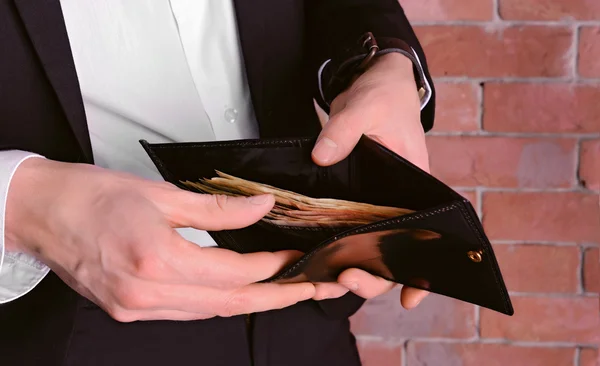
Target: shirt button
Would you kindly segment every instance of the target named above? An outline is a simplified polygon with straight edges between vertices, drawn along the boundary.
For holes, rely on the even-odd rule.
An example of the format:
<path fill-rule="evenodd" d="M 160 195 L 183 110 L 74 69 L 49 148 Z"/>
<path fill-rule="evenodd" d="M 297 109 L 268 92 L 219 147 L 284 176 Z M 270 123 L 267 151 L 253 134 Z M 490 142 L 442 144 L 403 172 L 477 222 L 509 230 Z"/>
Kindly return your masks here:
<path fill-rule="evenodd" d="M 235 123 L 238 117 L 238 112 L 236 109 L 232 108 L 229 108 L 225 110 L 224 115 L 225 120 L 230 123 Z"/>

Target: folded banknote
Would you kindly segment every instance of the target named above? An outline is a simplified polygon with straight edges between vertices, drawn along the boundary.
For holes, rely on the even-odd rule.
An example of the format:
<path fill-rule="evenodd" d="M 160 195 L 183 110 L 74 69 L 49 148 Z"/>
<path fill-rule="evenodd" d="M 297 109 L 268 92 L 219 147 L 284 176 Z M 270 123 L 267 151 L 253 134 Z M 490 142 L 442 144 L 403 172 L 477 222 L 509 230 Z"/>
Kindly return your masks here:
<path fill-rule="evenodd" d="M 264 194 L 273 194 L 276 202 L 273 209 L 263 218 L 264 221 L 281 226 L 328 227 L 364 225 L 414 212 L 408 209 L 382 206 L 336 199 L 310 197 L 262 183 L 250 181 L 224 173 L 216 170 L 218 177 L 208 179 L 204 178 L 197 182 L 185 181 L 181 182 L 188 187 L 207 194 L 216 194 L 232 196 L 250 196 Z"/>

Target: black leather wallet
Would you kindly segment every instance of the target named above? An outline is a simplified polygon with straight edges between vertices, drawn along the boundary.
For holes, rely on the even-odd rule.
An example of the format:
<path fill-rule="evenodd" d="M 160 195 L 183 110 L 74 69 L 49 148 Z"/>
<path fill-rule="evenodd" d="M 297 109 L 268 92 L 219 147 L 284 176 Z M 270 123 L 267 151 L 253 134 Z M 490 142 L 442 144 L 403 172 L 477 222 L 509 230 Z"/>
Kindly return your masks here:
<path fill-rule="evenodd" d="M 282 283 L 300 281 L 326 282 L 335 280 L 345 268 L 360 268 L 389 280 L 485 307 L 511 316 L 514 311 L 491 245 L 470 202 L 446 185 L 393 152 L 364 135 L 353 152 L 344 160 L 330 167 L 317 166 L 310 157 L 316 138 L 243 140 L 195 143 L 170 143 L 154 144 L 141 140 L 142 145 L 165 180 L 183 189 L 194 190 L 181 182 L 215 177 L 217 170 L 248 180 L 266 184 L 315 198 L 331 198 L 411 209 L 412 213 L 356 227 L 349 226 L 340 228 L 277 226 L 262 220 L 243 229 L 208 232 L 219 246 L 242 253 L 294 249 L 306 253 L 303 257 L 267 281 Z"/>

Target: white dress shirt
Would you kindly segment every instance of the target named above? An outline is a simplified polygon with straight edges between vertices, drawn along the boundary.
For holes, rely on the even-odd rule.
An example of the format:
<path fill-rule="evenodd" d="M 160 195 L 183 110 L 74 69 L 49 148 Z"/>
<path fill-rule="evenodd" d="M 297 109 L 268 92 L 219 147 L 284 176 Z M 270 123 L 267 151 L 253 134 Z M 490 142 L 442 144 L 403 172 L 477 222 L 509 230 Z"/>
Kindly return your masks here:
<path fill-rule="evenodd" d="M 143 139 L 153 142 L 199 141 L 256 138 L 258 131 L 247 85 L 232 0 L 60 0 L 82 94 L 96 165 L 111 169 L 129 172 L 148 179 L 163 180 L 138 142 Z M 0 303 L 11 301 L 27 293 L 39 283 L 49 271 L 45 265 L 25 254 L 4 252 L 4 211 L 10 180 L 17 167 L 24 159 L 38 155 L 19 151 L 1 151 L 0 157 Z M 185 238 L 202 246 L 215 245 L 214 241 L 206 232 L 192 229 L 177 229 Z"/>

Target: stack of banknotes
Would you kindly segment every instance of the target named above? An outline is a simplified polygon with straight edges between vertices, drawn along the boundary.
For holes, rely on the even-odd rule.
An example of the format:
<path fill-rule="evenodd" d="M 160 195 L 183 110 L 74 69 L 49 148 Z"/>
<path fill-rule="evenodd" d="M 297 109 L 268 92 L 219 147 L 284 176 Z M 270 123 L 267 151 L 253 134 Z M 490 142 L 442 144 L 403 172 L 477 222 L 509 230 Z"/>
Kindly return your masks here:
<path fill-rule="evenodd" d="M 324 198 L 312 198 L 291 191 L 285 190 L 268 185 L 239 178 L 216 170 L 218 176 L 210 179 L 202 179 L 198 182 L 184 181 L 183 184 L 202 193 L 235 196 L 250 196 L 268 193 L 274 195 L 276 203 L 273 208 L 262 220 L 278 226 L 317 227 L 343 227 L 363 225 L 386 219 L 404 215 L 414 211 L 402 208 L 380 206 L 343 200 Z"/>

